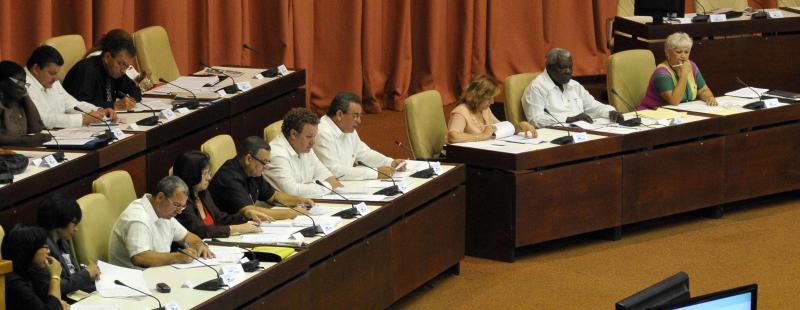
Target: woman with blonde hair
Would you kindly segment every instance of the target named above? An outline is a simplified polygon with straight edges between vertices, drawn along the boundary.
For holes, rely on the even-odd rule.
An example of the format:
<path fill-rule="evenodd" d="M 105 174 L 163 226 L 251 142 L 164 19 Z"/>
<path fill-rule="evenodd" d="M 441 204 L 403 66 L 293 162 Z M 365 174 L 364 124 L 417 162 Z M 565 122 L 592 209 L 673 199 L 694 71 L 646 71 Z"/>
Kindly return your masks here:
<path fill-rule="evenodd" d="M 489 108 L 494 103 L 494 99 L 500 92 L 498 82 L 486 75 L 478 75 L 471 80 L 462 93 L 458 101 L 458 105 L 452 110 L 448 126 L 448 139 L 449 143 L 453 143 L 475 141 L 480 141 L 490 139 L 495 130 L 492 125 L 500 122 L 493 114 Z M 524 132 L 526 136 L 537 137 L 536 129 L 529 123 L 524 121 L 517 124 L 516 132 Z"/>
<path fill-rule="evenodd" d="M 668 105 L 677 105 L 683 102 L 694 101 L 698 98 L 710 106 L 717 106 L 717 101 L 706 83 L 698 67 L 689 57 L 693 43 L 692 39 L 684 32 L 676 32 L 667 37 L 665 44 L 666 60 L 658 65 L 652 75 L 645 95 L 639 105 L 638 109 L 656 109 L 661 106 Z"/>

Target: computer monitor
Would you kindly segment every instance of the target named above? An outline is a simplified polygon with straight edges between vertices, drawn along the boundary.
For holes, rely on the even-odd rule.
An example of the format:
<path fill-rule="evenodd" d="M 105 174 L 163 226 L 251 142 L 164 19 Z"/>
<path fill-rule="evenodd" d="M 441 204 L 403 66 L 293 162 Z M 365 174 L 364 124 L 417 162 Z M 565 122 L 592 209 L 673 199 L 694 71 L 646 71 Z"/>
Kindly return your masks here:
<path fill-rule="evenodd" d="M 665 17 L 669 18 L 684 17 L 685 11 L 685 0 L 634 0 L 634 15 L 639 16 L 652 16 L 653 20 L 652 24 L 657 25 L 662 24 Z"/>
<path fill-rule="evenodd" d="M 616 303 L 616 310 L 641 310 L 648 309 L 653 307 L 680 301 L 686 301 L 690 299 L 689 284 L 689 276 L 684 272 L 680 272 L 663 280 Z"/>
<path fill-rule="evenodd" d="M 757 310 L 757 283 L 731 289 L 700 296 L 694 297 L 687 301 L 676 302 L 654 308 L 654 310 L 717 310 L 721 309 L 728 310 Z"/>

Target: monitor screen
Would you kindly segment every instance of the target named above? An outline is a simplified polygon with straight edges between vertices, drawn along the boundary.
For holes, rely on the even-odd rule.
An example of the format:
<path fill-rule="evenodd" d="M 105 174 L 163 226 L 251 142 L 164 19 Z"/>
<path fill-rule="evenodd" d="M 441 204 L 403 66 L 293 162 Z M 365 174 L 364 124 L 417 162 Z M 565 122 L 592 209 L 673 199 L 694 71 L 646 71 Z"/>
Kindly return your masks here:
<path fill-rule="evenodd" d="M 638 16 L 670 17 L 684 17 L 685 7 L 685 0 L 634 0 L 634 14 Z"/>
<path fill-rule="evenodd" d="M 748 285 L 723 291 L 695 297 L 687 301 L 670 304 L 655 308 L 661 310 L 753 310 L 757 309 L 757 284 Z"/>
<path fill-rule="evenodd" d="M 679 272 L 632 295 L 616 303 L 615 310 L 639 310 L 648 309 L 652 307 L 673 303 L 680 301 L 685 301 L 690 299 L 689 286 L 689 276 L 684 272 Z"/>

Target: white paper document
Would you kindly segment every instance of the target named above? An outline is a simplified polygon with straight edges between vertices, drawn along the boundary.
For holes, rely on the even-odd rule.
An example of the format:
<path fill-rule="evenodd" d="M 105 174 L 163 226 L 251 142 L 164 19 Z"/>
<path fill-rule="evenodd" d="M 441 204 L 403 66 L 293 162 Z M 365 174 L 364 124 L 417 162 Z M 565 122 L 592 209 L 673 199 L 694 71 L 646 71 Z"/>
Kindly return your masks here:
<path fill-rule="evenodd" d="M 373 202 L 382 201 L 388 196 L 382 195 L 360 194 L 342 194 L 346 199 L 354 201 L 362 201 Z M 341 196 L 334 194 L 330 194 L 320 197 L 320 199 L 329 200 L 342 200 Z"/>
<path fill-rule="evenodd" d="M 337 208 L 329 206 L 317 204 L 309 210 L 309 214 L 312 215 L 325 215 L 334 213 L 342 210 L 341 208 Z"/>
<path fill-rule="evenodd" d="M 196 260 L 191 260 L 193 261 L 189 263 L 177 264 L 172 264 L 171 266 L 177 269 L 185 269 L 201 267 L 205 267 L 206 266 Z M 215 259 L 209 259 L 199 258 L 199 260 L 211 266 L 219 265 L 219 262 Z"/>
<path fill-rule="evenodd" d="M 137 103 L 134 109 L 134 112 L 139 112 L 153 110 L 160 111 L 166 109 L 172 109 L 171 99 L 154 98 L 150 98 L 144 97 L 141 102 Z"/>
<path fill-rule="evenodd" d="M 495 130 L 494 134 L 491 136 L 495 139 L 499 139 L 507 137 L 515 134 L 515 128 L 513 124 L 507 121 L 503 121 L 492 125 L 492 126 Z"/>
<path fill-rule="evenodd" d="M 525 137 L 524 134 L 515 134 L 517 135 L 512 135 L 498 140 L 512 143 L 525 144 L 529 144 L 534 145 L 539 144 L 545 142 L 539 138 L 535 138 Z"/>
<path fill-rule="evenodd" d="M 344 186 L 342 187 L 336 188 L 336 191 L 341 194 L 366 194 L 370 192 L 367 188 L 362 187 L 350 186 Z"/>
<path fill-rule="evenodd" d="M 764 88 L 749 87 L 745 87 L 736 90 L 725 93 L 725 95 L 730 96 L 745 98 L 750 98 L 754 99 L 759 97 L 769 90 Z"/>
<path fill-rule="evenodd" d="M 127 287 L 115 284 L 115 281 L 118 280 L 127 285 L 133 287 L 142 291 L 150 293 L 145 282 L 144 275 L 142 270 L 132 269 L 113 265 L 102 261 L 98 261 L 97 265 L 102 275 L 98 279 L 95 283 L 97 290 L 101 296 L 106 298 L 121 297 L 145 296 L 145 295 Z"/>

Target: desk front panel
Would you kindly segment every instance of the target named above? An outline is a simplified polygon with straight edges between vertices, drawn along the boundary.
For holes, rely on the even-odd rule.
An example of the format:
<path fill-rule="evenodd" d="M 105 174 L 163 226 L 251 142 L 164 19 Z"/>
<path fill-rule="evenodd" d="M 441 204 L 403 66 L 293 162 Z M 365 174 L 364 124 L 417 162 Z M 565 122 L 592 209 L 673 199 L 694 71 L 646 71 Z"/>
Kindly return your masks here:
<path fill-rule="evenodd" d="M 628 224 L 711 206 L 721 203 L 723 199 L 725 137 L 719 137 L 706 140 L 698 141 L 662 148 L 623 155 L 622 160 L 622 174 L 623 178 L 622 189 L 623 196 L 622 223 Z"/>
<path fill-rule="evenodd" d="M 725 169 L 725 202 L 742 200 L 775 193 L 783 192 L 800 188 L 800 123 L 792 123 L 786 125 L 751 131 L 727 136 L 725 146 L 726 150 Z"/>
<path fill-rule="evenodd" d="M 512 174 L 509 185 L 516 188 L 515 243 L 517 247 L 561 238 L 602 229 L 620 226 L 622 168 L 621 157 L 613 157 L 540 171 L 529 171 Z"/>

